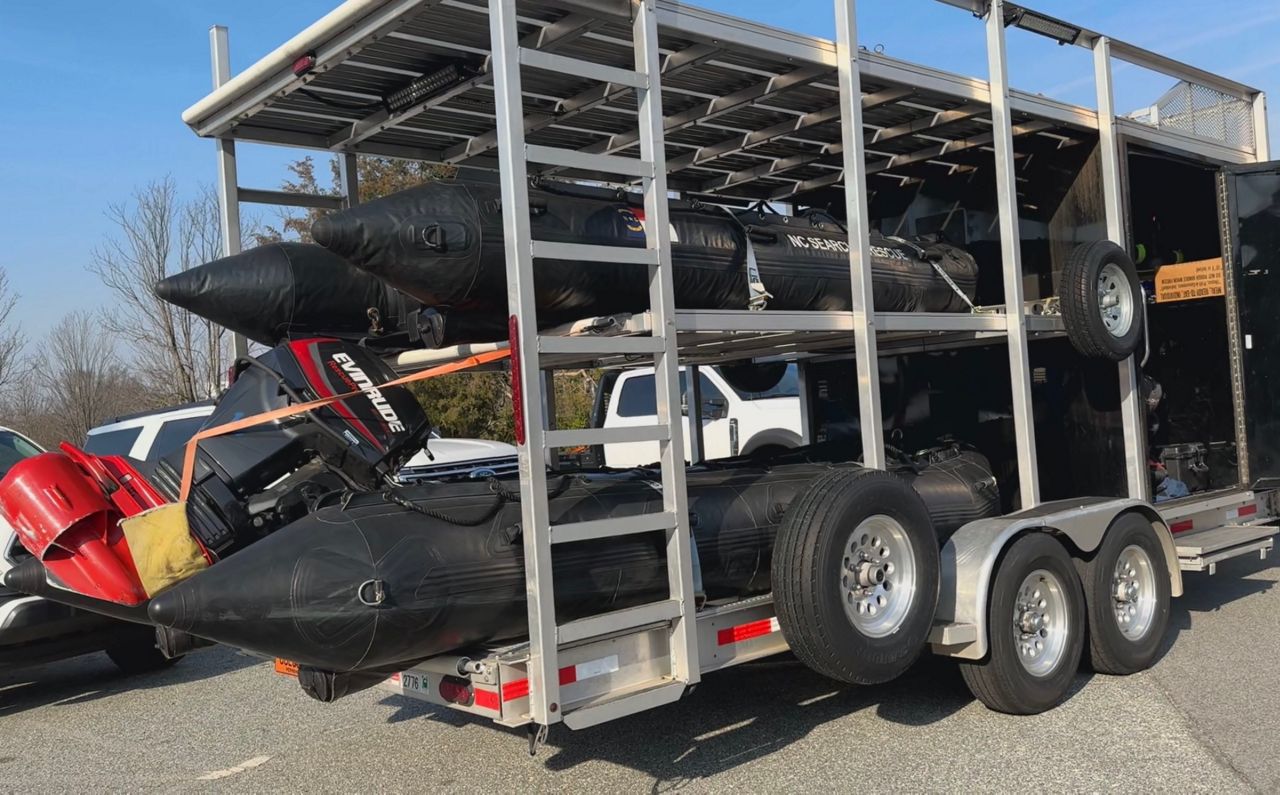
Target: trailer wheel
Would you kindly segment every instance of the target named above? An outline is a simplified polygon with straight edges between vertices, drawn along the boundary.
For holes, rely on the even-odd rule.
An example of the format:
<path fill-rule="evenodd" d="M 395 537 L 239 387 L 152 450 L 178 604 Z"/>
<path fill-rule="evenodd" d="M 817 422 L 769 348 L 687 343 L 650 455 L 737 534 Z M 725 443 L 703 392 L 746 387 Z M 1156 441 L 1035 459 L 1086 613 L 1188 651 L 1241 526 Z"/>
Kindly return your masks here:
<path fill-rule="evenodd" d="M 856 684 L 874 684 L 889 681 L 906 671 L 922 651 L 934 618 L 939 592 L 939 546 L 926 505 L 915 491 L 901 479 L 880 470 L 843 469 L 819 477 L 789 507 L 777 536 L 772 568 L 775 607 L 782 632 L 798 658 L 814 670 L 836 680 Z"/>
<path fill-rule="evenodd" d="M 1090 560 L 1077 560 L 1086 595 L 1088 617 L 1090 662 L 1095 671 L 1106 674 L 1126 675 L 1147 669 L 1157 657 L 1170 617 L 1171 585 L 1164 551 L 1149 521 L 1140 515 L 1129 513 L 1118 517 L 1108 530 L 1100 547 Z"/>
<path fill-rule="evenodd" d="M 1077 672 L 1082 654 L 1085 630 L 1085 609 L 1081 583 L 1066 549 L 1056 540 L 1045 533 L 1034 533 L 1018 539 L 1008 548 L 993 580 L 988 611 L 989 652 L 980 662 L 961 662 L 961 673 L 971 692 L 990 709 L 1010 714 L 1037 714 L 1056 706 L 1064 699 Z"/>
<path fill-rule="evenodd" d="M 1143 332 L 1145 305 L 1135 266 L 1125 251 L 1113 242 L 1105 240 L 1079 246 L 1073 252 L 1062 274 L 1060 294 L 1063 317 L 1068 337 L 1077 351 L 1087 357 L 1120 361 L 1130 356 L 1138 349 Z"/>

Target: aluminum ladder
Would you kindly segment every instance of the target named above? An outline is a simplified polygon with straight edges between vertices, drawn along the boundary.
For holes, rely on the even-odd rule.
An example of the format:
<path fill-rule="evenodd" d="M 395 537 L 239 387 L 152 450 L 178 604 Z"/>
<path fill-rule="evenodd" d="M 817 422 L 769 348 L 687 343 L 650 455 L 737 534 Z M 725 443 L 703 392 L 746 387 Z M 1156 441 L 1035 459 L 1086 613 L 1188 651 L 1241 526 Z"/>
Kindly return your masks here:
<path fill-rule="evenodd" d="M 699 676 L 691 546 L 685 476 L 668 206 L 658 38 L 654 0 L 633 2 L 634 71 L 522 47 L 515 0 L 489 0 L 494 84 L 512 352 L 513 384 L 521 478 L 522 524 L 529 611 L 530 719 L 543 727 L 562 720 L 572 728 L 582 728 L 676 701 Z M 651 441 L 660 443 L 663 507 L 658 513 L 557 525 L 550 523 L 544 451 L 551 448 Z M 652 337 L 540 337 L 536 322 L 534 281 L 539 259 L 625 264 L 649 270 Z M 557 544 L 664 530 L 670 589 L 668 599 L 557 624 L 551 548 Z M 643 184 L 647 244 L 643 249 L 532 240 L 528 191 L 528 163 L 606 173 Z M 527 144 L 521 81 L 521 67 L 564 73 L 637 92 L 639 159 Z M 541 380 L 541 354 L 652 355 L 658 425 L 610 429 L 548 430 Z M 669 637 L 669 666 L 657 665 L 652 679 L 566 712 L 560 706 L 559 647 L 666 626 Z"/>

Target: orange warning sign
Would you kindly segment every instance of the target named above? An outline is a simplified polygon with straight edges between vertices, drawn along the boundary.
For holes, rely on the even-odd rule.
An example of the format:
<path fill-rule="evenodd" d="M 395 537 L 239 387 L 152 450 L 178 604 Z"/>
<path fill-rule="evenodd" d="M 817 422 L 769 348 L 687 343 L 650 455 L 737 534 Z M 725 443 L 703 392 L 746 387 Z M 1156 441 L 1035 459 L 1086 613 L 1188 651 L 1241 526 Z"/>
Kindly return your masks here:
<path fill-rule="evenodd" d="M 1165 265 L 1157 271 L 1155 282 L 1156 303 L 1176 302 L 1225 295 L 1224 272 L 1223 258 L 1216 258 L 1186 263 Z"/>
<path fill-rule="evenodd" d="M 276 673 L 293 677 L 298 677 L 298 664 L 294 662 L 280 658 L 275 658 L 274 663 L 274 669 Z"/>

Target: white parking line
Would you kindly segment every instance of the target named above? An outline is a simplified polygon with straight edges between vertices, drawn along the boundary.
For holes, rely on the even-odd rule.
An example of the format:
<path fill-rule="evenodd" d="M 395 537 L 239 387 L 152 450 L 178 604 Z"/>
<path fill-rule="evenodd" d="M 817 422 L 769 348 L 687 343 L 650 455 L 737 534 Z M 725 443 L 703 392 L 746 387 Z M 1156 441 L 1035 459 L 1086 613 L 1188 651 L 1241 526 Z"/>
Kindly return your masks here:
<path fill-rule="evenodd" d="M 244 761 L 237 765 L 226 769 L 209 772 L 199 776 L 197 780 L 206 781 L 217 780 L 241 773 L 261 765 L 273 758 L 269 756 L 257 756 Z"/>

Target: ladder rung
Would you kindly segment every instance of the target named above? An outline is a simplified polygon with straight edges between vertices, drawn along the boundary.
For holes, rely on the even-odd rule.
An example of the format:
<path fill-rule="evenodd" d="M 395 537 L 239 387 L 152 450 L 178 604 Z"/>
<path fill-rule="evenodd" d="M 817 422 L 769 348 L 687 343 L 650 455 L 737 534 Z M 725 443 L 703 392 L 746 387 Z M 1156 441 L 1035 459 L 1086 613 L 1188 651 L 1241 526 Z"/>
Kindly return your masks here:
<path fill-rule="evenodd" d="M 551 525 L 551 544 L 565 543 L 623 536 L 639 533 L 674 529 L 676 525 L 675 513 L 661 512 L 617 517 L 611 517 L 606 519 Z"/>
<path fill-rule="evenodd" d="M 595 154 L 569 149 L 530 144 L 526 144 L 525 151 L 526 159 L 532 162 L 574 169 L 603 172 L 636 177 L 652 177 L 654 172 L 653 164 L 649 161 L 615 155 Z"/>
<path fill-rule="evenodd" d="M 666 441 L 670 438 L 667 426 L 659 425 L 605 428 L 595 428 L 547 431 L 544 435 L 545 446 L 555 448 L 601 445 L 603 444 Z"/>
<path fill-rule="evenodd" d="M 564 721 L 569 728 L 575 730 L 587 728 L 612 720 L 676 702 L 682 697 L 686 688 L 684 682 L 670 681 L 655 685 L 642 690 L 576 709 L 565 714 Z"/>
<path fill-rule="evenodd" d="M 536 49 L 520 48 L 519 54 L 521 63 L 526 66 L 581 78 L 585 78 L 637 88 L 645 88 L 648 83 L 646 75 L 632 70 L 614 67 L 576 58 L 551 53 Z"/>
<path fill-rule="evenodd" d="M 665 347 L 665 341 L 659 337 L 621 336 L 540 336 L 538 342 L 540 352 L 544 354 L 575 354 L 608 356 L 613 355 L 652 355 L 662 352 Z"/>
<path fill-rule="evenodd" d="M 574 643 L 578 641 L 641 628 L 653 624 L 670 621 L 680 615 L 680 602 L 672 599 L 609 612 L 569 622 L 557 628 L 557 638 L 560 644 Z"/>
<path fill-rule="evenodd" d="M 601 262 L 621 264 L 658 265 L 660 261 L 659 252 L 655 249 L 645 248 L 569 243 L 533 240 L 532 245 L 532 257 L 537 258 L 589 262 Z"/>

